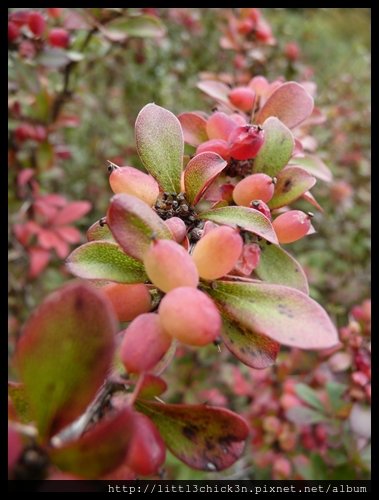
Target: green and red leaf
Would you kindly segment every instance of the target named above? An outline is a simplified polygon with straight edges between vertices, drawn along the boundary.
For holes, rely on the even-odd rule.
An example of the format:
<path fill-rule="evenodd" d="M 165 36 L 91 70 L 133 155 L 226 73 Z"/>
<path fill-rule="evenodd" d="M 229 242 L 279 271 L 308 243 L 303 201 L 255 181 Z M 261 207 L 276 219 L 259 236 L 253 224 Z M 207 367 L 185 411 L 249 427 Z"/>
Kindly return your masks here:
<path fill-rule="evenodd" d="M 299 290 L 276 284 L 216 281 L 210 286 L 203 284 L 203 288 L 218 304 L 222 312 L 245 327 L 253 331 L 267 336 L 280 344 L 305 349 L 325 349 L 335 346 L 338 342 L 338 335 L 335 327 L 325 311 L 318 303 Z"/>
<path fill-rule="evenodd" d="M 289 161 L 292 155 L 294 147 L 294 139 L 290 130 L 276 117 L 269 117 L 263 124 L 264 135 L 265 139 L 263 144 L 254 160 L 253 172 L 257 173 L 261 172 L 271 176 L 276 176 Z"/>
<path fill-rule="evenodd" d="M 139 260 L 143 260 L 143 255 L 150 245 L 153 237 L 164 239 L 172 239 L 172 235 L 168 228 L 160 217 L 143 201 L 133 196 L 125 194 L 119 194 L 114 196 L 111 200 L 107 215 L 107 222 L 114 237 L 127 254 Z"/>
<path fill-rule="evenodd" d="M 256 369 L 264 369 L 274 364 L 280 349 L 280 344 L 264 335 L 256 333 L 229 318 L 227 314 L 222 314 L 223 324 L 221 335 L 225 345 L 240 361 L 246 365 Z"/>
<path fill-rule="evenodd" d="M 238 206 L 230 206 L 213 209 L 199 214 L 199 218 L 212 221 L 216 223 L 228 225 L 234 227 L 238 227 L 242 229 L 253 233 L 261 237 L 274 244 L 278 244 L 277 236 L 269 219 L 259 211 L 251 208 Z"/>
<path fill-rule="evenodd" d="M 191 205 L 196 205 L 203 195 L 211 183 L 223 169 L 227 166 L 227 162 L 222 157 L 215 153 L 211 152 L 205 152 L 197 155 L 189 161 L 184 171 L 184 182 L 186 195 L 187 199 Z"/>
<path fill-rule="evenodd" d="M 191 146 L 196 147 L 202 143 L 208 140 L 208 137 L 206 129 L 207 121 L 204 117 L 194 112 L 181 113 L 183 114 L 178 115 L 178 118 L 182 127 L 185 142 Z"/>
<path fill-rule="evenodd" d="M 25 393 L 25 389 L 24 384 L 17 382 L 8 381 L 8 394 L 15 410 L 17 419 L 22 423 L 25 424 L 31 423 L 33 419 L 30 410 L 30 406 Z"/>
<path fill-rule="evenodd" d="M 93 224 L 92 224 L 88 230 L 86 235 L 89 242 L 94 241 L 104 240 L 109 241 L 115 241 L 111 232 L 107 224 L 102 224 L 98 221 L 97 221 Z"/>
<path fill-rule="evenodd" d="M 148 373 L 142 374 L 143 378 L 139 388 L 138 393 L 136 397 L 143 399 L 152 399 L 157 396 L 159 396 L 166 391 L 167 385 L 165 381 L 161 378 L 155 375 Z"/>
<path fill-rule="evenodd" d="M 137 400 L 136 408 L 153 420 L 170 451 L 177 457 L 192 468 L 207 471 L 220 471 L 229 467 L 239 459 L 244 450 L 245 442 L 249 433 L 249 427 L 243 418 L 227 409 L 202 405 L 161 404 L 144 400 Z"/>
<path fill-rule="evenodd" d="M 292 129 L 301 123 L 310 116 L 313 110 L 314 104 L 312 96 L 299 84 L 295 82 L 286 82 L 275 90 L 270 96 L 258 113 L 255 122 L 261 125 L 268 117 L 275 116 L 289 128 Z"/>
<path fill-rule="evenodd" d="M 269 283 L 288 286 L 289 287 L 297 289 L 306 294 L 309 294 L 309 289 L 306 275 L 300 264 L 288 253 L 281 247 L 260 242 L 260 246 L 261 250 L 259 264 L 254 271 L 258 278 Z"/>
<path fill-rule="evenodd" d="M 299 198 L 312 187 L 316 184 L 316 179 L 302 168 L 290 166 L 278 173 L 274 194 L 268 205 L 272 209 L 278 208 L 290 204 Z"/>
<path fill-rule="evenodd" d="M 68 443 L 60 447 L 51 449 L 50 456 L 52 460 L 62 471 L 74 473 L 86 479 L 95 479 L 114 470 L 125 460 L 133 430 L 133 413 L 130 408 L 125 407 L 117 414 L 107 418 L 96 425 L 77 440 Z"/>
<path fill-rule="evenodd" d="M 25 387 L 25 394 L 30 404 L 30 411 L 36 423 L 42 438 L 50 437 L 77 418 L 92 400 L 107 374 L 111 364 L 115 347 L 114 340 L 116 321 L 111 304 L 101 293 L 87 284 L 74 282 L 67 285 L 50 295 L 29 319 L 25 326 L 16 351 L 16 360 L 20 375 Z"/>
<path fill-rule="evenodd" d="M 171 112 L 150 102 L 140 112 L 137 117 L 135 125 L 136 145 L 139 156 L 146 169 L 157 181 L 163 190 L 172 193 L 179 193 L 181 189 L 181 175 L 183 162 L 184 146 L 183 132 L 178 118 Z"/>
<path fill-rule="evenodd" d="M 106 241 L 93 241 L 82 245 L 76 249 L 67 257 L 66 264 L 69 271 L 76 276 L 85 279 L 97 279 L 131 284 L 136 283 L 143 283 L 148 279 L 141 262 L 124 253 L 118 244 Z"/>
<path fill-rule="evenodd" d="M 293 158 L 290 162 L 291 166 L 297 166 L 307 171 L 311 175 L 325 182 L 332 182 L 333 176 L 330 170 L 320 158 L 314 155 L 309 154 L 303 157 Z"/>

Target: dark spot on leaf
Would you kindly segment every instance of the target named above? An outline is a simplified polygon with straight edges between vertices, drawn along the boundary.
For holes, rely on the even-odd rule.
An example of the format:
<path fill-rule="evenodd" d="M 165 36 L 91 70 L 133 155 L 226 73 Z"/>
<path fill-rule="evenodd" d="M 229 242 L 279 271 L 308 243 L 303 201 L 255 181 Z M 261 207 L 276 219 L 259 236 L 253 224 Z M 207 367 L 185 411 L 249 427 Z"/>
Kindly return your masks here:
<path fill-rule="evenodd" d="M 85 304 L 82 296 L 80 295 L 78 295 L 75 299 L 75 301 L 74 306 L 77 311 L 80 312 L 85 308 Z"/>
<path fill-rule="evenodd" d="M 185 437 L 186 437 L 190 440 L 194 440 L 196 437 L 198 429 L 195 425 L 187 425 L 183 427 L 182 431 Z"/>
<path fill-rule="evenodd" d="M 209 439 L 206 439 L 205 442 L 205 447 L 210 451 L 214 449 L 215 447 L 214 443 Z"/>
<path fill-rule="evenodd" d="M 283 187 L 282 191 L 284 192 L 288 192 L 291 188 L 292 186 L 292 181 L 291 179 L 287 179 L 284 184 Z"/>

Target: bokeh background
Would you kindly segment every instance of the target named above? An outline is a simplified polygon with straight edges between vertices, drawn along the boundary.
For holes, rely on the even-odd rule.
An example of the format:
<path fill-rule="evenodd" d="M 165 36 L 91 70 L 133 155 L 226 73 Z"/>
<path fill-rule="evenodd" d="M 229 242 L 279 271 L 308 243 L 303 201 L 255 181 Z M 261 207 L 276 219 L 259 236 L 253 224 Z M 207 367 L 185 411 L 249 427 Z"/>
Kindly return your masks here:
<path fill-rule="evenodd" d="M 207 349 L 183 351 L 165 374 L 170 388 L 166 399 L 175 402 L 208 402 L 226 406 L 246 416 L 253 430 L 244 457 L 221 478 L 251 478 L 364 479 L 370 475 L 370 404 L 371 400 L 370 327 L 370 63 L 370 9 L 352 8 L 274 8 L 260 9 L 268 28 L 259 38 L 245 34 L 234 47 L 227 41 L 231 19 L 240 17 L 239 9 L 204 8 L 88 9 L 31 9 L 41 12 L 46 20 L 45 32 L 37 37 L 22 22 L 22 9 L 8 9 L 16 29 L 9 37 L 9 136 L 8 232 L 9 248 L 9 352 L 11 356 L 23 322 L 48 293 L 72 278 L 64 268 L 64 256 L 80 241 L 75 229 L 53 242 L 47 233 L 44 246 L 25 227 L 26 222 L 45 224 L 51 202 L 67 208 L 67 223 L 78 230 L 83 243 L 86 229 L 105 214 L 111 191 L 108 184 L 107 161 L 142 168 L 135 151 L 134 123 L 139 110 L 150 101 L 176 112 L 199 110 L 209 112 L 215 104 L 195 86 L 201 79 L 211 76 L 233 84 L 260 74 L 271 80 L 283 75 L 288 80 L 316 82 L 317 88 L 315 103 L 325 115 L 325 120 L 312 128 L 315 151 L 334 174 L 332 183 L 319 182 L 312 191 L 325 212 L 316 214 L 314 223 L 317 233 L 291 245 L 290 251 L 307 271 L 312 297 L 323 305 L 341 330 L 341 348 L 336 352 L 321 355 L 285 349 L 275 367 L 261 372 L 242 366 L 228 356 L 218 357 Z M 192 471 L 169 455 L 164 477 L 178 479 L 214 478 L 218 475 Z M 50 42 L 49 31 L 62 27 L 69 35 L 68 41 Z M 306 408 L 315 412 L 306 418 L 301 411 L 289 418 L 287 411 L 293 407 Z M 108 30 L 115 18 L 120 20 L 120 37 Z M 133 25 L 127 19 L 147 15 L 148 21 Z"/>

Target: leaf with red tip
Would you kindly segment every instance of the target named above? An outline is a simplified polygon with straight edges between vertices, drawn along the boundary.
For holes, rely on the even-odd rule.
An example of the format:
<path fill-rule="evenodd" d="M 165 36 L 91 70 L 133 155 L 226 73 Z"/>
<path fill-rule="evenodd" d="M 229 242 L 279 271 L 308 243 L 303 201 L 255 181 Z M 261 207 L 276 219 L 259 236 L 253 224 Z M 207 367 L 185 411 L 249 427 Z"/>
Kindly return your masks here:
<path fill-rule="evenodd" d="M 216 153 L 209 152 L 205 152 L 197 155 L 189 161 L 185 170 L 184 171 L 184 176 L 185 190 L 187 199 L 191 205 L 196 205 L 203 195 L 210 184 L 227 165 L 227 162 Z"/>
<path fill-rule="evenodd" d="M 333 180 L 333 176 L 330 170 L 320 158 L 314 155 L 305 155 L 307 156 L 292 159 L 290 163 L 292 167 L 293 166 L 298 166 L 301 168 L 305 169 L 308 173 L 325 182 L 330 182 Z"/>
<path fill-rule="evenodd" d="M 119 194 L 114 196 L 111 200 L 107 215 L 107 222 L 114 237 L 127 254 L 142 261 L 145 251 L 149 248 L 153 236 L 159 239 L 173 239 L 172 234 L 162 219 L 145 203 L 141 200 L 133 196 L 124 194 Z"/>
<path fill-rule="evenodd" d="M 194 112 L 181 113 L 183 114 L 178 115 L 178 118 L 182 127 L 185 142 L 190 145 L 196 147 L 203 142 L 208 140 L 208 137 L 206 129 L 207 121 L 204 117 Z"/>
<path fill-rule="evenodd" d="M 261 172 L 271 176 L 276 176 L 284 166 L 286 166 L 292 155 L 294 147 L 294 139 L 290 130 L 276 117 L 269 117 L 263 124 L 262 128 L 263 128 L 265 136 L 265 140 L 254 160 L 253 170 L 255 174 Z"/>
<path fill-rule="evenodd" d="M 325 311 L 319 304 L 305 294 L 295 289 L 280 285 L 255 282 L 251 283 L 220 281 L 214 281 L 212 287 L 202 284 L 203 288 L 218 304 L 223 312 L 238 323 L 255 332 L 265 335 L 281 344 L 306 349 L 324 349 L 335 346 L 338 342 L 338 335 L 335 327 Z"/>
<path fill-rule="evenodd" d="M 89 229 L 88 229 L 86 234 L 88 242 L 92 241 L 105 240 L 115 242 L 115 241 L 111 232 L 107 224 L 102 224 L 101 225 L 99 221 L 96 221 L 95 223 L 91 225 Z"/>
<path fill-rule="evenodd" d="M 199 214 L 199 218 L 212 221 L 219 224 L 223 224 L 240 228 L 253 233 L 275 244 L 278 244 L 277 236 L 269 219 L 259 211 L 248 207 L 233 206 L 229 206 L 207 211 Z"/>
<path fill-rule="evenodd" d="M 161 378 L 155 375 L 149 373 L 145 373 L 141 376 L 143 377 L 138 393 L 136 397 L 143 399 L 152 399 L 157 396 L 159 396 L 166 391 L 167 385 L 165 381 Z"/>
<path fill-rule="evenodd" d="M 284 285 L 293 288 L 295 288 L 306 294 L 309 294 L 309 289 L 306 274 L 298 262 L 288 253 L 279 246 L 269 245 L 263 242 L 260 242 L 261 253 L 258 267 L 254 271 L 257 276 L 264 281 L 275 284 Z"/>
<path fill-rule="evenodd" d="M 30 411 L 30 406 L 25 393 L 25 389 L 24 384 L 10 381 L 8 384 L 8 394 L 11 400 L 18 419 L 21 423 L 27 424 L 33 421 Z"/>
<path fill-rule="evenodd" d="M 249 428 L 245 420 L 241 417 L 227 409 L 202 405 L 161 404 L 143 400 L 137 400 L 136 405 L 137 409 L 152 419 L 156 425 L 167 446 L 174 455 L 192 468 L 207 471 L 220 471 L 229 467 L 239 459 L 244 450 L 245 442 L 249 433 Z"/>
<path fill-rule="evenodd" d="M 87 479 L 95 479 L 117 468 L 125 459 L 133 431 L 133 413 L 130 408 L 125 407 L 118 413 L 100 422 L 78 439 L 62 446 L 51 450 L 50 455 L 52 460 L 61 470 L 73 473 Z"/>
<path fill-rule="evenodd" d="M 308 191 L 304 193 L 303 192 L 302 198 L 316 208 L 321 212 L 322 212 L 323 214 L 324 210 L 321 206 L 317 201 L 313 195 L 313 194 Z"/>
<path fill-rule="evenodd" d="M 86 201 L 80 201 L 74 202 L 68 204 L 62 210 L 61 209 L 51 222 L 55 225 L 65 225 L 77 220 L 83 216 L 90 211 L 91 207 L 90 203 Z"/>
<path fill-rule="evenodd" d="M 272 199 L 268 202 L 268 206 L 272 209 L 279 208 L 283 206 L 291 204 L 312 187 L 316 184 L 316 178 L 312 176 L 303 169 L 298 167 L 289 166 L 277 174 L 277 181 Z"/>
<path fill-rule="evenodd" d="M 180 183 L 184 150 L 184 142 L 182 129 L 179 121 L 175 115 L 166 109 L 151 103 L 145 106 L 139 113 L 136 120 L 135 127 L 136 146 L 139 155 L 146 169 L 157 181 L 164 191 L 172 193 L 179 193 L 181 189 Z"/>
<path fill-rule="evenodd" d="M 109 369 L 113 357 L 116 322 L 112 306 L 102 293 L 83 283 L 70 283 L 50 295 L 29 319 L 24 328 L 22 337 L 18 343 L 16 353 L 16 360 L 33 416 L 42 438 L 46 438 L 53 435 L 80 415 L 90 402 L 101 385 Z"/>
<path fill-rule="evenodd" d="M 276 117 L 290 129 L 295 127 L 305 120 L 313 112 L 314 102 L 312 96 L 300 85 L 295 82 L 286 82 L 274 91 L 270 96 L 258 113 L 255 122 L 261 124 L 268 118 L 272 116 Z"/>
<path fill-rule="evenodd" d="M 232 320 L 226 315 L 222 313 L 223 325 L 221 335 L 226 347 L 244 364 L 256 369 L 264 369 L 274 364 L 280 349 L 280 344 L 264 335 L 256 333 Z"/>
<path fill-rule="evenodd" d="M 198 82 L 197 87 L 204 92 L 209 96 L 216 100 L 229 106 L 233 108 L 229 100 L 229 94 L 231 89 L 225 84 L 218 81 L 207 80 Z"/>
<path fill-rule="evenodd" d="M 131 284 L 136 283 L 142 283 L 148 279 L 141 262 L 125 254 L 119 246 L 115 243 L 104 241 L 94 241 L 82 245 L 73 251 L 67 258 L 66 263 L 69 271 L 76 276 L 86 279 L 97 279 Z"/>

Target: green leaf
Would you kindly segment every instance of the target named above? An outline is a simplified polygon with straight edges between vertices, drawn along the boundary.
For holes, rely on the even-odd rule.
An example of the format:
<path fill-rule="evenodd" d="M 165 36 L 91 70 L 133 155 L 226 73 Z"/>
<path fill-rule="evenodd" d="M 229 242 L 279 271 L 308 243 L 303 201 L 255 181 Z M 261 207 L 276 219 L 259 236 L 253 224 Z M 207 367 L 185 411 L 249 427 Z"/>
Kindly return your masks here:
<path fill-rule="evenodd" d="M 125 194 L 119 194 L 114 196 L 111 200 L 107 215 L 107 223 L 114 237 L 127 254 L 141 261 L 145 252 L 149 247 L 153 237 L 164 239 L 172 239 L 173 237 L 170 231 L 161 218 L 143 201 L 133 196 Z"/>
<path fill-rule="evenodd" d="M 115 242 L 115 241 L 111 232 L 107 224 L 102 224 L 101 225 L 99 221 L 97 221 L 93 224 L 92 224 L 88 230 L 86 235 L 89 242 L 94 241 L 105 240 Z"/>
<path fill-rule="evenodd" d="M 306 275 L 299 263 L 288 253 L 282 248 L 278 246 L 262 242 L 259 243 L 261 250 L 260 258 L 258 267 L 254 270 L 255 274 L 262 280 L 271 283 L 288 286 L 288 287 L 295 288 L 306 294 L 309 294 L 309 289 Z"/>
<path fill-rule="evenodd" d="M 124 408 L 118 413 L 100 422 L 78 439 L 50 451 L 50 456 L 53 462 L 63 471 L 74 473 L 86 479 L 95 479 L 113 470 L 121 464 L 125 459 L 128 447 L 133 431 L 133 412 L 128 408 Z"/>
<path fill-rule="evenodd" d="M 205 152 L 197 155 L 189 161 L 184 171 L 184 178 L 185 190 L 187 199 L 191 205 L 196 205 L 212 182 L 223 169 L 227 166 L 227 162 L 222 157 L 215 153 L 211 152 Z"/>
<path fill-rule="evenodd" d="M 142 162 L 147 170 L 157 181 L 164 191 L 172 193 L 179 193 L 181 189 L 181 177 L 184 148 L 184 142 L 182 129 L 179 121 L 173 113 L 153 103 L 149 103 L 138 114 L 135 125 L 136 143 L 137 150 Z"/>
<path fill-rule="evenodd" d="M 68 284 L 50 295 L 31 317 L 25 326 L 16 351 L 16 360 L 20 375 L 25 387 L 25 393 L 30 404 L 30 409 L 42 438 L 46 438 L 53 435 L 78 417 L 88 405 L 103 382 L 110 367 L 114 350 L 114 338 L 116 330 L 116 319 L 111 305 L 101 292 L 86 284 L 76 282 Z"/>
<path fill-rule="evenodd" d="M 64 49 L 56 48 L 45 48 L 37 58 L 37 63 L 43 66 L 45 66 L 51 69 L 58 69 L 63 67 L 70 63 L 70 59 L 67 53 Z"/>
<path fill-rule="evenodd" d="M 346 403 L 342 398 L 343 394 L 347 391 L 347 385 L 336 382 L 331 381 L 326 383 L 326 389 L 329 401 L 330 404 L 334 412 L 338 412 Z"/>
<path fill-rule="evenodd" d="M 226 347 L 242 362 L 246 365 L 256 369 L 263 369 L 273 365 L 280 350 L 281 345 L 264 335 L 258 334 L 238 324 L 238 322 L 230 319 L 226 314 L 222 314 L 223 326 L 221 335 Z"/>
<path fill-rule="evenodd" d="M 311 406 L 317 410 L 321 411 L 321 413 L 325 413 L 325 408 L 316 391 L 307 385 L 302 383 L 298 383 L 295 387 L 295 391 L 298 397 Z"/>
<path fill-rule="evenodd" d="M 213 282 L 211 286 L 204 283 L 200 286 L 220 305 L 222 311 L 228 314 L 230 318 L 254 332 L 263 334 L 281 344 L 306 349 L 325 349 L 336 345 L 338 341 L 337 331 L 324 309 L 316 302 L 305 294 L 295 289 L 284 286 L 257 282 L 252 283 L 223 281 L 219 280 Z"/>
<path fill-rule="evenodd" d="M 298 158 L 293 158 L 290 162 L 291 166 L 298 166 L 302 168 L 315 177 L 325 182 L 330 182 L 333 180 L 333 176 L 330 170 L 320 158 L 314 155 L 308 155 Z"/>
<path fill-rule="evenodd" d="M 200 217 L 198 218 L 212 221 L 219 224 L 223 224 L 235 227 L 239 227 L 244 230 L 251 232 L 261 237 L 274 244 L 278 244 L 277 236 L 269 219 L 257 210 L 247 207 L 229 206 L 203 212 L 197 216 Z"/>
<path fill-rule="evenodd" d="M 226 409 L 201 405 L 160 404 L 144 400 L 137 400 L 136 405 L 137 409 L 152 419 L 156 425 L 167 446 L 173 454 L 189 466 L 195 469 L 209 471 L 221 471 L 231 466 L 242 455 L 249 430 L 247 423 L 238 415 Z"/>
<path fill-rule="evenodd" d="M 276 176 L 281 169 L 286 166 L 292 155 L 294 144 L 293 136 L 290 130 L 278 119 L 274 117 L 269 117 L 264 123 L 262 127 L 264 131 L 265 137 L 264 143 L 254 160 L 253 169 L 254 173 L 262 172 L 273 177 Z"/>
<path fill-rule="evenodd" d="M 121 33 L 129 37 L 148 38 L 163 37 L 166 33 L 166 28 L 160 19 L 154 16 L 146 15 L 139 15 L 139 16 L 124 18 L 118 18 L 108 23 L 106 27 L 106 31 L 113 31 Z"/>
<path fill-rule="evenodd" d="M 22 383 L 12 382 L 8 382 L 8 394 L 11 400 L 17 415 L 19 421 L 24 424 L 28 424 L 32 422 L 33 418 L 30 412 L 30 406 L 25 393 L 25 388 Z"/>
<path fill-rule="evenodd" d="M 39 144 L 35 152 L 35 159 L 37 167 L 40 172 L 43 172 L 51 168 L 54 163 L 55 159 L 54 149 L 52 145 L 48 142 L 44 142 Z"/>
<path fill-rule="evenodd" d="M 200 115 L 194 112 L 189 112 L 177 115 L 182 127 L 185 142 L 190 145 L 196 147 L 202 143 L 208 140 L 208 137 L 206 129 L 207 120 Z"/>
<path fill-rule="evenodd" d="M 327 417 L 323 414 L 317 411 L 307 407 L 301 406 L 290 407 L 286 412 L 287 419 L 296 424 L 301 426 L 306 425 L 310 425 L 326 421 Z"/>
<path fill-rule="evenodd" d="M 288 205 L 298 199 L 316 183 L 316 179 L 305 171 L 304 169 L 297 167 L 287 167 L 279 173 L 277 177 L 277 181 L 272 199 L 268 202 L 268 206 L 272 209 L 279 208 L 283 206 Z"/>
<path fill-rule="evenodd" d="M 119 246 L 115 243 L 104 241 L 94 241 L 82 245 L 76 249 L 67 257 L 66 264 L 70 272 L 76 276 L 86 279 L 98 279 L 112 281 L 120 283 L 142 283 L 148 279 L 141 262 L 125 254 Z"/>
<path fill-rule="evenodd" d="M 302 86 L 295 82 L 286 82 L 274 91 L 267 100 L 258 113 L 255 122 L 259 124 L 264 123 L 266 119 L 272 116 L 276 117 L 290 129 L 294 128 L 311 115 L 314 106 L 314 102 L 312 97 Z"/>

